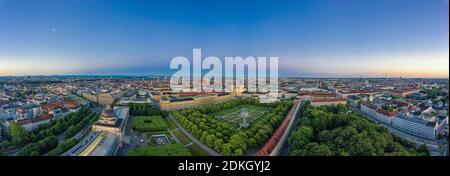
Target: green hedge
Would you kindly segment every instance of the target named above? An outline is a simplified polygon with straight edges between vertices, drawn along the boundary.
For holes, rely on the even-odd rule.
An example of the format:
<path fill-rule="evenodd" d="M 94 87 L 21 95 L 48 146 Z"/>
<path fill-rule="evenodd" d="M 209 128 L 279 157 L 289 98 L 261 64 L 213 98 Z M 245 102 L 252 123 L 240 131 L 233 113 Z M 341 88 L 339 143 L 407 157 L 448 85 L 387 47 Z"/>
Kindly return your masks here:
<path fill-rule="evenodd" d="M 133 129 L 139 132 L 148 132 L 163 131 L 167 130 L 168 126 L 167 124 L 161 116 L 138 116 L 133 118 L 133 122 L 132 123 Z"/>

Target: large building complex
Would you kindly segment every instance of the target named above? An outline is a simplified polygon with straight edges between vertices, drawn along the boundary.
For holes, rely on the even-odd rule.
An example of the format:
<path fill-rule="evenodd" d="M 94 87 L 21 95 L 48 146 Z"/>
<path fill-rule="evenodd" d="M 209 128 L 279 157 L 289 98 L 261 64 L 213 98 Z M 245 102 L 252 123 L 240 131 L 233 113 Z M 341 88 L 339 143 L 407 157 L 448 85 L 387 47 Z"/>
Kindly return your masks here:
<path fill-rule="evenodd" d="M 436 139 L 438 135 L 442 133 L 444 129 L 448 124 L 448 116 L 445 114 L 440 115 L 436 115 L 437 112 L 430 106 L 418 107 L 414 107 L 408 103 L 396 100 L 392 100 L 388 102 L 381 106 L 368 102 L 361 102 L 360 108 L 362 113 L 382 123 L 393 127 L 401 131 L 420 137 L 430 139 Z M 395 109 L 391 110 L 384 109 L 382 106 L 393 108 L 391 107 L 396 104 Z"/>
<path fill-rule="evenodd" d="M 116 107 L 113 109 L 109 104 L 101 114 L 99 119 L 92 127 L 92 131 L 98 134 L 95 139 L 81 151 L 79 155 L 82 156 L 106 156 L 115 155 L 117 151 L 122 144 L 124 137 L 124 129 L 128 121 L 129 113 L 129 107 Z"/>
<path fill-rule="evenodd" d="M 297 98 L 302 101 L 306 101 L 310 102 L 312 106 L 316 106 L 333 105 L 337 105 L 342 104 L 344 105 L 348 102 L 343 98 L 337 97 L 336 94 L 330 92 L 322 91 L 302 91 L 298 94 Z"/>
<path fill-rule="evenodd" d="M 399 130 L 421 137 L 427 138 L 430 139 L 434 139 L 437 137 L 438 131 L 438 123 L 435 121 L 431 121 L 425 120 L 419 117 L 406 113 L 399 113 L 392 121 L 392 126 Z"/>
<path fill-rule="evenodd" d="M 231 100 L 235 97 L 233 94 L 227 93 L 222 93 L 200 94 L 192 94 L 180 93 L 176 95 L 173 95 L 163 96 L 157 97 L 155 96 L 156 100 L 158 103 L 159 107 L 163 110 L 173 110 L 203 105 L 210 104 L 219 103 Z"/>

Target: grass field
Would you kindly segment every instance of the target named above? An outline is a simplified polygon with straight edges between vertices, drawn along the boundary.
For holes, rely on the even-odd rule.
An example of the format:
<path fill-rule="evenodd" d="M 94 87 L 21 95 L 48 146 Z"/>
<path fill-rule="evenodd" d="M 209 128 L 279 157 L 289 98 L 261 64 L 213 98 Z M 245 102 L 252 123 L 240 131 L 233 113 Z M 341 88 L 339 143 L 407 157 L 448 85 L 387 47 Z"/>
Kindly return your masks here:
<path fill-rule="evenodd" d="M 253 105 L 239 105 L 234 107 L 214 114 L 215 117 L 222 119 L 226 121 L 234 124 L 238 124 L 242 122 L 243 120 L 241 116 L 240 117 L 240 112 L 241 108 L 245 108 L 248 110 L 249 114 L 246 121 L 250 123 L 256 120 L 266 114 L 270 111 L 270 108 L 257 106 Z"/>
<path fill-rule="evenodd" d="M 167 118 L 164 118 L 164 119 L 168 125 L 168 128 L 171 130 L 178 128 L 177 127 L 175 123 Z"/>
<path fill-rule="evenodd" d="M 159 116 L 135 116 L 133 122 L 133 127 L 135 130 L 143 132 L 147 134 L 147 138 L 149 142 L 148 146 L 138 148 L 130 152 L 129 155 L 136 155 L 153 156 L 151 155 L 160 156 L 165 156 L 180 155 L 184 156 L 191 154 L 194 156 L 210 156 L 207 152 L 203 151 L 198 145 L 192 143 L 192 142 L 176 125 L 173 121 L 167 118 L 163 118 Z M 169 139 L 171 144 L 161 145 L 154 145 L 152 141 L 152 135 L 157 135 L 160 134 L 165 134 Z M 172 148 L 176 145 L 175 141 L 171 139 L 171 134 L 168 130 L 172 131 L 173 135 L 180 141 L 179 146 L 176 146 L 177 151 L 169 154 L 166 150 L 165 152 L 166 148 Z M 190 152 L 188 154 L 180 148 L 185 148 Z"/>
<path fill-rule="evenodd" d="M 133 129 L 139 132 L 154 132 L 163 131 L 167 130 L 168 126 L 168 125 L 161 116 L 135 116 L 132 121 L 132 125 Z"/>

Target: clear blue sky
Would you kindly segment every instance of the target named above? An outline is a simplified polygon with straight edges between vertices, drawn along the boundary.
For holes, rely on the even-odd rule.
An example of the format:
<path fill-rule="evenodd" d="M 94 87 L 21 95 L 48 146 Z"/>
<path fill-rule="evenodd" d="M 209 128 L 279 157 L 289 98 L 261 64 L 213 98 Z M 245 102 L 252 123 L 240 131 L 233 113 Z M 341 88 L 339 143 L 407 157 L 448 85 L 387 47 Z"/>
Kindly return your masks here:
<path fill-rule="evenodd" d="M 169 73 L 169 61 L 176 56 L 185 56 L 191 58 L 193 48 L 202 48 L 204 56 L 278 56 L 280 61 L 280 75 L 317 76 L 379 76 L 428 77 L 448 77 L 449 57 L 449 0 L 294 0 L 290 1 L 248 0 L 225 1 L 177 0 L 50 0 L 0 0 L 0 75 L 60 74 L 150 74 Z"/>

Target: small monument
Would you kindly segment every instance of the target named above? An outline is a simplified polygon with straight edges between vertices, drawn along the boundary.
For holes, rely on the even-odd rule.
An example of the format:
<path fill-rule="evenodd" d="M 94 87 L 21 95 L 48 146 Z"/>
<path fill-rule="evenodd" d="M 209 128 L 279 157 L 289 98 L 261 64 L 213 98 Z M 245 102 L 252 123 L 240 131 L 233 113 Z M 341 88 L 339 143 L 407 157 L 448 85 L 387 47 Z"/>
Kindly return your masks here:
<path fill-rule="evenodd" d="M 240 128 L 247 128 L 251 125 L 247 122 L 247 118 L 249 115 L 249 113 L 247 108 L 241 108 L 240 112 L 240 116 L 243 120 L 242 124 L 241 122 L 240 124 Z"/>

